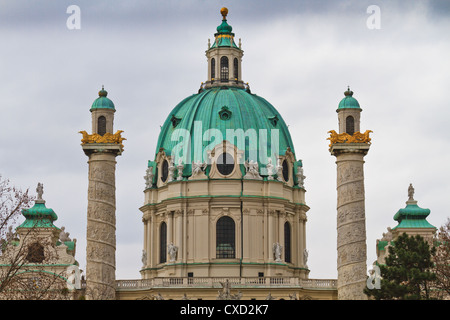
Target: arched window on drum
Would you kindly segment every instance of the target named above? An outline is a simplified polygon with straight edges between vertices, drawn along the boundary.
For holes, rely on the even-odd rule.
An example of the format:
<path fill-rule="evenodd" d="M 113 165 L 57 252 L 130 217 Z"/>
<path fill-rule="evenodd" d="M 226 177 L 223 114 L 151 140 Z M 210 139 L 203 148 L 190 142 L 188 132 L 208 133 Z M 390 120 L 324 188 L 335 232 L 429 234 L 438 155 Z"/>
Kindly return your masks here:
<path fill-rule="evenodd" d="M 354 120 L 353 116 L 347 116 L 346 121 L 346 133 L 353 136 L 355 128 L 354 124 Z"/>
<path fill-rule="evenodd" d="M 220 78 L 221 82 L 228 82 L 229 76 L 229 64 L 228 57 L 224 56 L 222 56 L 220 62 Z"/>
<path fill-rule="evenodd" d="M 160 226 L 160 251 L 160 263 L 165 263 L 167 260 L 167 226 L 165 222 L 162 222 Z"/>
<path fill-rule="evenodd" d="M 220 218 L 217 222 L 216 227 L 216 258 L 221 259 L 235 259 L 235 223 L 233 219 L 227 216 L 225 216 Z"/>
<path fill-rule="evenodd" d="M 106 133 L 106 118 L 103 116 L 99 116 L 97 120 L 97 133 L 102 136 Z"/>

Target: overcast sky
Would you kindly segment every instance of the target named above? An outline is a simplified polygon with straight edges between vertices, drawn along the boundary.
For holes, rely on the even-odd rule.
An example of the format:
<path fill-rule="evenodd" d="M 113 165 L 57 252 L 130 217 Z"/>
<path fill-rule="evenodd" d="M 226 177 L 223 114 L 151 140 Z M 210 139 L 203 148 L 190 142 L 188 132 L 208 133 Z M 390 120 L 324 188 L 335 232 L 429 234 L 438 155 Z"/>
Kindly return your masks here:
<path fill-rule="evenodd" d="M 362 108 L 361 131 L 372 130 L 372 145 L 365 162 L 366 214 L 368 265 L 376 259 L 375 244 L 387 227 L 397 226 L 392 216 L 406 204 L 408 184 L 413 183 L 418 206 L 432 210 L 427 221 L 439 228 L 450 215 L 447 209 L 450 191 L 449 105 L 450 75 L 450 6 L 448 1 L 327 1 L 273 0 L 87 1 L 24 1 L 0 0 L 0 174 L 17 186 L 34 194 L 38 182 L 44 183 L 44 200 L 58 214 L 57 227 L 65 226 L 71 237 L 77 239 L 77 259 L 85 269 L 85 247 L 88 171 L 87 159 L 80 146 L 80 130 L 91 132 L 90 108 L 103 84 L 116 107 L 115 130 L 124 130 L 125 152 L 117 160 L 116 190 L 117 212 L 117 279 L 140 279 L 143 226 L 139 209 L 144 201 L 144 176 L 148 160 L 153 160 L 160 126 L 177 103 L 195 92 L 207 77 L 205 50 L 221 21 L 219 10 L 223 5 L 229 8 L 228 20 L 237 39 L 241 38 L 244 55 L 242 65 L 243 80 L 249 83 L 253 93 L 263 97 L 275 106 L 289 126 L 297 158 L 303 160 L 308 211 L 307 234 L 310 278 L 336 278 L 336 164 L 328 150 L 327 131 L 338 129 L 336 109 L 349 84 Z M 67 25 L 73 14 L 66 11 L 71 4 L 81 9 L 79 29 L 70 29 Z M 379 7 L 379 17 L 367 8 L 372 5 Z"/>

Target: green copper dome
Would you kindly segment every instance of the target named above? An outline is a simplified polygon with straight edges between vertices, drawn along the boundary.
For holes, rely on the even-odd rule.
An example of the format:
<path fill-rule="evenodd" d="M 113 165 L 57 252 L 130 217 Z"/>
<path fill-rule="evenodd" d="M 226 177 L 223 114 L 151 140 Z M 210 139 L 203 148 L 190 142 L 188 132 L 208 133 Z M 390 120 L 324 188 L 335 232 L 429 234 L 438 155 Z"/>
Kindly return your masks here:
<path fill-rule="evenodd" d="M 284 155 L 288 149 L 295 155 L 294 148 L 288 128 L 278 111 L 266 100 L 241 88 L 231 87 L 213 87 L 188 97 L 179 103 L 170 113 L 161 129 L 156 149 L 157 154 L 162 147 L 167 154 L 182 157 L 187 157 L 184 174 L 190 174 L 190 163 L 199 161 L 206 162 L 205 153 L 224 140 L 228 140 L 242 150 L 245 149 L 244 160 L 250 160 L 257 161 L 260 168 L 264 168 L 267 163 L 268 156 L 272 158 L 272 164 L 276 166 L 276 155 Z M 185 138 L 189 137 L 191 142 L 189 150 L 184 155 L 179 148 Z M 241 139 L 241 146 L 233 134 L 238 134 L 245 133 L 245 142 Z"/>
<path fill-rule="evenodd" d="M 228 24 L 226 19 L 224 19 L 221 24 L 217 28 L 217 32 L 221 34 L 226 33 L 231 34 L 232 30 L 232 27 L 229 25 Z"/>
<path fill-rule="evenodd" d="M 108 98 L 107 97 L 107 92 L 102 86 L 102 90 L 99 91 L 99 96 L 93 103 L 90 110 L 92 111 L 96 109 L 110 109 L 115 111 L 115 107 L 113 102 Z"/>
<path fill-rule="evenodd" d="M 222 8 L 221 13 L 223 17 L 222 23 L 216 28 L 217 32 L 215 35 L 215 40 L 210 49 L 216 48 L 219 47 L 232 47 L 238 49 L 240 48 L 235 44 L 234 39 L 234 33 L 232 33 L 232 27 L 227 23 L 226 16 L 228 13 L 228 9 L 226 8 Z"/>
<path fill-rule="evenodd" d="M 47 228 L 58 228 L 53 225 L 53 221 L 57 220 L 57 216 L 55 212 L 51 208 L 47 208 L 44 201 L 36 200 L 35 205 L 31 208 L 22 210 L 22 213 L 26 219 L 18 228 L 32 228 L 36 227 Z"/>
<path fill-rule="evenodd" d="M 344 92 L 345 97 L 340 101 L 338 108 L 338 110 L 341 109 L 346 109 L 350 108 L 355 109 L 360 109 L 360 106 L 358 102 L 354 97 L 353 99 L 353 91 L 349 90 L 351 89 L 349 87 L 348 90 Z"/>
<path fill-rule="evenodd" d="M 430 209 L 423 209 L 418 206 L 416 201 L 410 201 L 412 202 L 407 202 L 407 206 L 405 208 L 401 209 L 395 214 L 394 219 L 400 223 L 392 229 L 403 228 L 436 228 L 429 223 L 426 219 L 430 213 Z"/>

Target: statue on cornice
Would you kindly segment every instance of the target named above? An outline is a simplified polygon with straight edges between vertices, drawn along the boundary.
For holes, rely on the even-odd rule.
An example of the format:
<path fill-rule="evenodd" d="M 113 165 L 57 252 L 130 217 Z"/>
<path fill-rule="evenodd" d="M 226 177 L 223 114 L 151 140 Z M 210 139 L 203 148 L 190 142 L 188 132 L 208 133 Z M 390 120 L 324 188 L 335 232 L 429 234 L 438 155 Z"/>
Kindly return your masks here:
<path fill-rule="evenodd" d="M 252 160 L 246 160 L 244 164 L 246 170 L 246 174 L 244 177 L 244 179 L 252 179 L 261 180 L 262 178 L 259 173 L 258 167 L 258 163 L 256 161 Z"/>
<path fill-rule="evenodd" d="M 410 183 L 410 185 L 408 189 L 408 201 L 414 201 L 414 196 L 415 190 L 413 186 L 412 187 L 412 183 Z"/>

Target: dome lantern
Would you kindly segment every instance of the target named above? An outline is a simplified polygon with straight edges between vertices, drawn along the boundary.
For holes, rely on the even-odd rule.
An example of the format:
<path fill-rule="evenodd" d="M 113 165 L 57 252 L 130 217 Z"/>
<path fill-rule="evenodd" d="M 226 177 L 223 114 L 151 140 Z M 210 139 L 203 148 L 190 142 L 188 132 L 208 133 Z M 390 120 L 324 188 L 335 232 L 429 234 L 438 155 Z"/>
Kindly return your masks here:
<path fill-rule="evenodd" d="M 226 18 L 228 14 L 228 9 L 224 7 L 220 11 L 223 18 L 221 24 L 216 29 L 217 32 L 214 35 L 215 39 L 212 45 L 209 44 L 206 53 L 208 60 L 208 76 L 205 84 L 205 88 L 208 88 L 216 86 L 231 86 L 243 88 L 245 86 L 242 80 L 241 63 L 243 52 L 241 48 L 241 42 L 238 47 L 234 40 L 234 33 L 232 33 L 232 28 L 228 23 Z"/>

